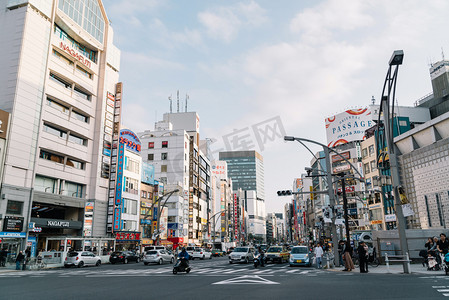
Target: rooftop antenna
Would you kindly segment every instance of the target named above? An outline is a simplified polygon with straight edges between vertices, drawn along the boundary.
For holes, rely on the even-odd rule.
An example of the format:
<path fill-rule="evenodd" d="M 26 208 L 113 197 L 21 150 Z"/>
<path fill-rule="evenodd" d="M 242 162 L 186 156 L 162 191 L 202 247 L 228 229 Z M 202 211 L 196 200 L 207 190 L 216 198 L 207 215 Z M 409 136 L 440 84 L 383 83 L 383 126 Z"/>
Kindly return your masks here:
<path fill-rule="evenodd" d="M 170 102 L 170 113 L 172 113 L 172 98 L 171 94 L 168 98 Z"/>
<path fill-rule="evenodd" d="M 190 95 L 186 94 L 185 103 L 185 112 L 187 112 L 188 102 L 189 96 Z"/>
<path fill-rule="evenodd" d="M 179 89 L 177 92 L 177 113 L 179 113 Z"/>
<path fill-rule="evenodd" d="M 375 103 L 375 100 L 374 96 L 372 96 L 371 101 L 372 105 L 376 104 Z"/>

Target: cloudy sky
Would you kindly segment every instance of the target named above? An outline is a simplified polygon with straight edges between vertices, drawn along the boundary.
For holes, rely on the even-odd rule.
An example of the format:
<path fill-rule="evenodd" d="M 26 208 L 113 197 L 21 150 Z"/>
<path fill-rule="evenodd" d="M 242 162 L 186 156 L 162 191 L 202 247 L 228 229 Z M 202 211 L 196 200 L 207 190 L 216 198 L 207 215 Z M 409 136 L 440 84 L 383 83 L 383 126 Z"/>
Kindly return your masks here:
<path fill-rule="evenodd" d="M 444 52 L 449 56 L 449 17 L 449 1 L 443 0 L 365 0 L 281 1 L 263 0 L 235 1 L 115 0 L 102 0 L 115 31 L 114 42 L 121 50 L 120 80 L 124 82 L 123 124 L 136 132 L 154 128 L 154 123 L 169 111 L 169 96 L 175 99 L 179 89 L 182 111 L 188 93 L 188 110 L 199 112 L 201 138 L 209 138 L 215 141 L 211 146 L 214 151 L 221 149 L 238 150 L 250 147 L 264 155 L 266 200 L 267 212 L 280 212 L 288 199 L 277 197 L 276 190 L 291 189 L 294 178 L 299 176 L 310 162 L 311 155 L 297 143 L 285 143 L 280 136 L 283 127 L 287 135 L 312 139 L 326 144 L 324 118 L 346 110 L 369 105 L 372 97 L 380 98 L 390 56 L 394 50 L 402 49 L 406 55 L 398 74 L 397 97 L 399 105 L 411 106 L 418 99 L 431 92 L 429 63 L 441 60 Z M 176 100 L 172 106 L 176 112 Z M 312 146 L 314 152 L 321 150 Z"/>

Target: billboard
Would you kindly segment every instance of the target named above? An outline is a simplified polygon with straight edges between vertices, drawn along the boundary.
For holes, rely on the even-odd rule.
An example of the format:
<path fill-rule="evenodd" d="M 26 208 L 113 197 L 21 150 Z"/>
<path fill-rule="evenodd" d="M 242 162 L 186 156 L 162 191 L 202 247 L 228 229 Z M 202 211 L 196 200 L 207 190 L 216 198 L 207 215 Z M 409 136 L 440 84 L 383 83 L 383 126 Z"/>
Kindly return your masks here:
<path fill-rule="evenodd" d="M 154 181 L 155 171 L 154 166 L 146 162 L 142 162 L 142 168 L 141 181 L 147 184 L 154 185 L 155 181 L 155 179 Z"/>
<path fill-rule="evenodd" d="M 344 112 L 325 119 L 327 141 L 328 147 L 335 147 L 339 145 L 354 141 L 365 140 L 365 131 L 374 125 L 374 123 L 371 117 L 371 112 L 369 108 L 362 108 L 360 109 L 348 110 Z"/>

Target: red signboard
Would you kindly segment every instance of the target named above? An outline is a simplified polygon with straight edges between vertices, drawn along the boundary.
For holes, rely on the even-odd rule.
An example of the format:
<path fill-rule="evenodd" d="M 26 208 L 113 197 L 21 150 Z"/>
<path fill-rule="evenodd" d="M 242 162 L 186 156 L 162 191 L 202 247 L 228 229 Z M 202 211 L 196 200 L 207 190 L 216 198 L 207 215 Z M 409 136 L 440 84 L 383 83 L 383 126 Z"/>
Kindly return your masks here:
<path fill-rule="evenodd" d="M 341 155 L 333 155 L 332 158 L 332 162 L 336 162 L 341 161 L 344 159 L 340 156 L 342 156 L 346 159 L 349 159 L 350 157 L 350 153 L 348 150 L 347 152 L 339 153 Z"/>
<path fill-rule="evenodd" d="M 353 192 L 355 191 L 355 187 L 353 186 L 347 186 L 346 185 L 345 190 L 347 193 Z M 338 192 L 342 192 L 342 188 L 338 188 Z"/>
<path fill-rule="evenodd" d="M 86 66 L 90 68 L 91 66 L 91 62 L 81 54 L 77 52 L 73 49 L 71 48 L 67 45 L 62 42 L 60 42 L 60 48 L 62 49 L 76 59 Z"/>
<path fill-rule="evenodd" d="M 235 238 L 237 238 L 238 232 L 238 216 L 237 199 L 237 194 L 234 194 L 234 217 L 235 221 L 234 219 L 235 233 Z"/>
<path fill-rule="evenodd" d="M 139 241 L 140 239 L 140 233 L 138 232 L 117 232 L 116 235 L 116 240 L 119 241 Z"/>

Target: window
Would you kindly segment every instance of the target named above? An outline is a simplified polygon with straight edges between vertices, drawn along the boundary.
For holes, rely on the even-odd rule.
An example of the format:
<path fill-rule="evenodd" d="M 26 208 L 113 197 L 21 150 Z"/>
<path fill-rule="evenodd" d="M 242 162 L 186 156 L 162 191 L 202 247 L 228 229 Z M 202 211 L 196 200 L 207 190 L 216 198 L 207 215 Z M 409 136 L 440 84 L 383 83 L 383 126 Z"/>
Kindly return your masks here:
<path fill-rule="evenodd" d="M 377 165 L 375 160 L 374 160 L 370 162 L 371 167 L 371 171 L 375 171 L 377 169 Z"/>
<path fill-rule="evenodd" d="M 67 58 L 63 55 L 57 51 L 55 50 L 53 50 L 53 55 L 60 60 L 70 66 L 73 66 L 74 63 L 69 59 Z"/>
<path fill-rule="evenodd" d="M 23 206 L 23 202 L 18 201 L 8 200 L 7 205 L 6 214 L 15 214 L 20 215 L 22 214 Z"/>
<path fill-rule="evenodd" d="M 149 142 L 148 144 L 148 148 L 151 149 L 155 148 L 154 147 L 154 142 Z"/>
<path fill-rule="evenodd" d="M 92 79 L 92 74 L 79 66 L 78 64 L 76 67 L 77 72 L 78 72 L 90 79 Z"/>
<path fill-rule="evenodd" d="M 364 164 L 364 170 L 365 174 L 369 174 L 370 172 L 370 170 L 369 163 L 365 163 L 367 164 Z"/>
<path fill-rule="evenodd" d="M 72 111 L 72 116 L 77 119 L 83 122 L 88 123 L 89 123 L 89 117 L 75 111 Z"/>
<path fill-rule="evenodd" d="M 57 184 L 56 185 L 57 181 L 56 179 L 43 176 L 39 175 L 36 175 L 35 180 L 34 189 L 37 191 L 45 192 L 50 193 L 55 193 Z"/>
<path fill-rule="evenodd" d="M 139 161 L 126 156 L 125 159 L 125 170 L 135 173 L 139 173 L 140 171 L 140 165 Z"/>
<path fill-rule="evenodd" d="M 168 156 L 168 153 L 161 153 L 161 160 L 167 160 Z"/>
<path fill-rule="evenodd" d="M 43 129 L 43 131 L 57 136 L 65 139 L 67 137 L 67 133 L 64 131 L 56 128 L 50 125 L 46 124 L 44 124 Z"/>
<path fill-rule="evenodd" d="M 72 134 L 70 134 L 68 140 L 72 142 L 80 145 L 87 146 L 87 139 L 82 138 L 74 135 Z"/>
<path fill-rule="evenodd" d="M 368 149 L 369 149 L 369 156 L 375 155 L 374 154 L 374 145 L 370 145 Z"/>
<path fill-rule="evenodd" d="M 367 148 L 363 148 L 365 149 L 362 149 L 362 156 L 363 158 L 367 156 Z"/>
<path fill-rule="evenodd" d="M 68 114 L 69 112 L 69 108 L 59 103 L 52 99 L 48 98 L 47 99 L 47 105 L 48 105 L 56 109 L 65 114 Z"/>
<path fill-rule="evenodd" d="M 143 191 L 142 189 L 141 194 L 141 198 L 147 198 L 147 191 Z"/>
<path fill-rule="evenodd" d="M 75 94 L 84 99 L 89 101 L 91 100 L 91 96 L 86 92 L 85 92 L 80 89 L 81 88 L 75 87 L 73 91 L 74 91 Z"/>
<path fill-rule="evenodd" d="M 167 165 L 161 165 L 161 172 L 167 172 Z"/>
<path fill-rule="evenodd" d="M 154 154 L 150 153 L 152 154 L 148 154 L 148 159 L 149 161 L 153 161 L 154 159 Z"/>
<path fill-rule="evenodd" d="M 85 168 L 85 163 L 74 159 L 68 158 L 67 159 L 66 164 L 67 166 L 82 170 L 86 169 Z"/>
<path fill-rule="evenodd" d="M 64 157 L 56 154 L 54 154 L 44 150 L 40 150 L 40 154 L 39 156 L 40 158 L 48 160 L 59 163 L 63 163 L 64 161 Z"/>
<path fill-rule="evenodd" d="M 72 84 L 58 76 L 52 73 L 50 73 L 50 79 L 57 83 L 58 84 L 66 88 L 67 89 L 71 89 L 72 85 Z"/>
<path fill-rule="evenodd" d="M 139 181 L 133 178 L 130 178 L 125 176 L 125 192 L 126 192 L 134 194 L 138 194 L 139 182 Z"/>
<path fill-rule="evenodd" d="M 136 215 L 137 213 L 137 204 L 138 202 L 136 200 L 128 199 L 125 198 L 124 201 L 123 213 L 133 214 Z"/>
<path fill-rule="evenodd" d="M 165 185 L 167 184 L 167 177 L 160 177 L 160 181 Z"/>
<path fill-rule="evenodd" d="M 65 181 L 65 183 L 63 186 L 61 183 L 61 189 L 60 187 L 61 192 L 64 191 L 63 195 L 64 194 L 71 197 L 82 198 L 83 198 L 84 192 L 84 185 L 73 182 Z"/>
<path fill-rule="evenodd" d="M 137 222 L 135 221 L 128 220 L 124 220 L 123 222 L 123 226 L 124 230 L 129 231 L 137 231 Z"/>
<path fill-rule="evenodd" d="M 168 148 L 168 141 L 162 141 L 162 148 Z"/>

